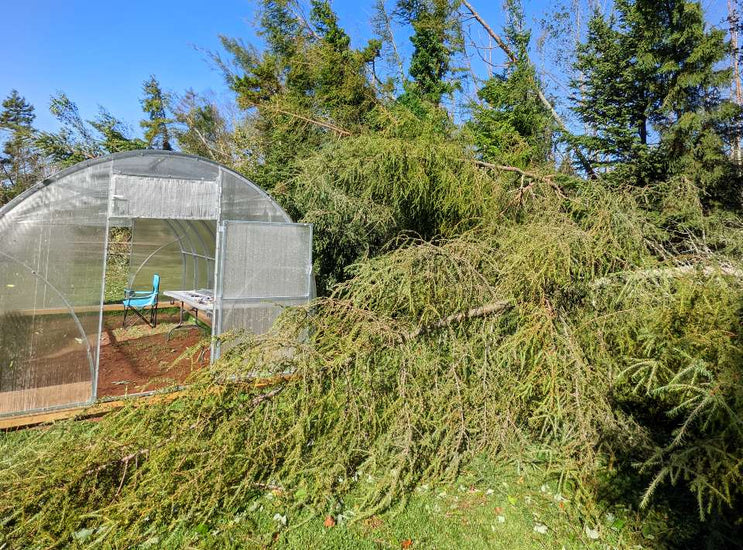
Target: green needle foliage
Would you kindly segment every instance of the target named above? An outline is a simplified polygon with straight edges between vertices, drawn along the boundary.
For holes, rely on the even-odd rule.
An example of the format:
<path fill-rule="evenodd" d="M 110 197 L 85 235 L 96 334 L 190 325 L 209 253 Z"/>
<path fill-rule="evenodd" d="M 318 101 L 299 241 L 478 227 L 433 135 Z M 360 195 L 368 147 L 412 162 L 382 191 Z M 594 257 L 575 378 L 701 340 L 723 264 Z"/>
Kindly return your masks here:
<path fill-rule="evenodd" d="M 474 105 L 471 124 L 474 140 L 483 159 L 525 168 L 531 165 L 541 165 L 547 162 L 552 153 L 553 143 L 554 119 L 537 96 L 540 87 L 534 66 L 530 62 L 528 55 L 530 32 L 524 29 L 523 12 L 519 3 L 510 2 L 508 7 L 511 20 L 506 30 L 506 35 L 517 56 L 518 61 L 510 65 L 501 73 L 490 77 L 477 93 L 484 105 Z"/>
<path fill-rule="evenodd" d="M 576 91 L 575 110 L 583 122 L 595 129 L 595 133 L 577 139 L 603 164 L 624 167 L 614 174 L 642 185 L 678 175 L 693 166 L 697 167 L 700 180 L 696 183 L 708 192 L 720 195 L 720 188 L 729 185 L 730 173 L 720 169 L 727 164 L 724 152 L 730 141 L 730 132 L 739 124 L 740 110 L 721 94 L 721 90 L 730 80 L 730 72 L 719 64 L 725 58 L 724 33 L 718 29 L 708 30 L 700 3 L 684 0 L 660 3 L 650 0 L 618 0 L 613 15 L 606 17 L 598 13 L 590 20 L 588 40 L 579 49 L 575 66 L 582 78 L 572 84 Z M 717 172 L 718 179 L 708 176 L 705 172 Z"/>
<path fill-rule="evenodd" d="M 35 183 L 41 176 L 43 164 L 39 155 L 33 146 L 37 131 L 32 126 L 35 116 L 34 107 L 27 102 L 15 89 L 2 102 L 0 113 L 0 137 L 4 138 L 2 149 L 0 153 L 0 205 L 2 205 Z"/>
<path fill-rule="evenodd" d="M 559 192 L 543 181 L 533 186 L 527 200 L 513 202 L 519 188 L 505 180 L 478 226 L 437 244 L 413 238 L 397 244 L 395 250 L 355 264 L 350 279 L 307 308 L 289 309 L 270 335 L 236 338 L 228 355 L 175 400 L 128 407 L 93 424 L 71 422 L 3 439 L 0 466 L 2 537 L 12 546 L 64 546 L 83 536 L 87 544 L 132 548 L 199 524 L 213 529 L 230 517 L 252 518 L 256 499 L 271 489 L 287 496 L 293 506 L 327 513 L 354 493 L 359 518 L 388 508 L 425 480 L 453 479 L 473 457 L 528 452 L 563 481 L 581 487 L 588 498 L 595 478 L 614 457 L 632 453 L 643 462 L 648 499 L 670 479 L 698 496 L 703 513 L 735 506 L 740 497 L 741 435 L 740 345 L 737 327 L 743 295 L 738 258 L 726 248 L 695 257 L 680 254 L 631 193 L 610 192 L 583 184 Z M 262 389 L 252 388 L 248 377 L 279 375 L 289 371 L 293 377 Z M 711 233 L 724 229 L 724 221 L 695 212 Z"/>

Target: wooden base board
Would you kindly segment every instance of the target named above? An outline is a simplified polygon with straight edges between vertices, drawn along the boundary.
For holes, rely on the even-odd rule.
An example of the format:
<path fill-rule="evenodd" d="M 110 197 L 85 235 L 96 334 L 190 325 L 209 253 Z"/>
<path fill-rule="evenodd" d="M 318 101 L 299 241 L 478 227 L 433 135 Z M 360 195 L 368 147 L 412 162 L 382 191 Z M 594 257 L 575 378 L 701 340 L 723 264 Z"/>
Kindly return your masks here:
<path fill-rule="evenodd" d="M 140 404 L 161 403 L 171 401 L 183 396 L 186 392 L 182 389 L 173 391 L 157 393 L 146 395 L 128 397 L 111 401 L 100 402 L 84 407 L 78 407 L 25 415 L 0 418 L 0 430 L 10 430 L 28 428 L 74 418 L 79 419 L 85 419 L 99 417 L 107 413 L 121 408 L 133 402 Z M 243 383 L 243 385 L 253 388 L 261 388 L 273 386 L 279 383 L 293 380 L 297 377 L 290 375 L 282 375 Z"/>
<path fill-rule="evenodd" d="M 0 392 L 0 414 L 4 414 L 31 409 L 49 408 L 72 403 L 83 403 L 90 400 L 92 393 L 92 385 L 90 381 L 76 383 L 52 385 L 26 390 Z"/>

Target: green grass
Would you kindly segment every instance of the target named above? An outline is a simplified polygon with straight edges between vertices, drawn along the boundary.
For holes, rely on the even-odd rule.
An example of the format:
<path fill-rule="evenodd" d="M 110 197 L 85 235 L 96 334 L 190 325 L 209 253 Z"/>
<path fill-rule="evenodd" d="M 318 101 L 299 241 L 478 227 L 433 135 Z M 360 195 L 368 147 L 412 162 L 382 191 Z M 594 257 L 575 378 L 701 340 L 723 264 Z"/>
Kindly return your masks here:
<path fill-rule="evenodd" d="M 108 257 L 106 264 L 104 303 L 119 303 L 124 297 L 124 291 L 128 285 L 128 279 L 129 265 L 126 257 L 112 255 Z"/>
<path fill-rule="evenodd" d="M 627 548 L 656 547 L 657 537 L 662 536 L 663 524 L 651 514 L 643 527 L 638 514 L 625 507 L 603 507 L 595 503 L 579 503 L 571 494 L 558 491 L 555 481 L 548 478 L 540 467 L 511 464 L 493 465 L 481 460 L 467 469 L 455 483 L 420 485 L 406 502 L 380 515 L 363 518 L 357 516 L 352 495 L 346 502 L 329 502 L 326 510 L 295 509 L 297 494 L 288 494 L 277 488 L 266 490 L 247 511 L 233 516 L 221 516 L 208 525 L 184 525 L 167 533 L 155 532 L 139 548 L 262 548 L 272 544 L 276 547 L 295 549 L 376 549 L 399 548 L 456 549 Z M 95 546 L 96 537 L 105 534 L 83 530 L 75 535 L 82 546 Z M 329 515 L 337 523 L 329 527 L 324 524 Z"/>

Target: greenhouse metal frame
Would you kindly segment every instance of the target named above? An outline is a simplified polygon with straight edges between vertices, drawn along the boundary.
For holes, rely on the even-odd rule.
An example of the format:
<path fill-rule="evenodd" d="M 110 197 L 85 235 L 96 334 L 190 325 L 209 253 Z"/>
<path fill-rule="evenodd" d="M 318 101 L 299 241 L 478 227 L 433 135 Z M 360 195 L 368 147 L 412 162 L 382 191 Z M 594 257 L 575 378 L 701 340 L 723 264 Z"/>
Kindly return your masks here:
<path fill-rule="evenodd" d="M 312 225 L 295 223 L 267 193 L 241 175 L 215 162 L 181 153 L 149 150 L 120 153 L 79 163 L 30 188 L 0 209 L 0 417 L 86 405 L 96 401 L 103 321 L 107 254 L 111 228 L 126 227 L 131 231 L 128 287 L 147 289 L 155 272 L 161 275 L 160 291 L 209 289 L 214 295 L 212 336 L 239 329 L 261 334 L 269 329 L 283 307 L 307 303 L 314 293 L 312 266 Z M 219 343 L 212 343 L 212 361 L 220 355 Z"/>

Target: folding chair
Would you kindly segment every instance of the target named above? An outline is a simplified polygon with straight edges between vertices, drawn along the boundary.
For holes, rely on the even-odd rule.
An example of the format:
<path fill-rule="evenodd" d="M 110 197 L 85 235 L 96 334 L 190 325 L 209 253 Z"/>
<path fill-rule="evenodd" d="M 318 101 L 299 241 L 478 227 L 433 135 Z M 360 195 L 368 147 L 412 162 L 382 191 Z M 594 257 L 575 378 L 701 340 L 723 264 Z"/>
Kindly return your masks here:
<path fill-rule="evenodd" d="M 153 286 L 152 291 L 136 291 L 129 289 L 125 289 L 125 294 L 126 298 L 123 300 L 124 310 L 124 316 L 122 326 L 125 326 L 128 310 L 132 311 L 151 327 L 155 328 L 157 324 L 158 299 L 160 279 L 159 273 L 153 276 Z M 149 308 L 149 321 L 146 316 L 146 309 Z"/>

